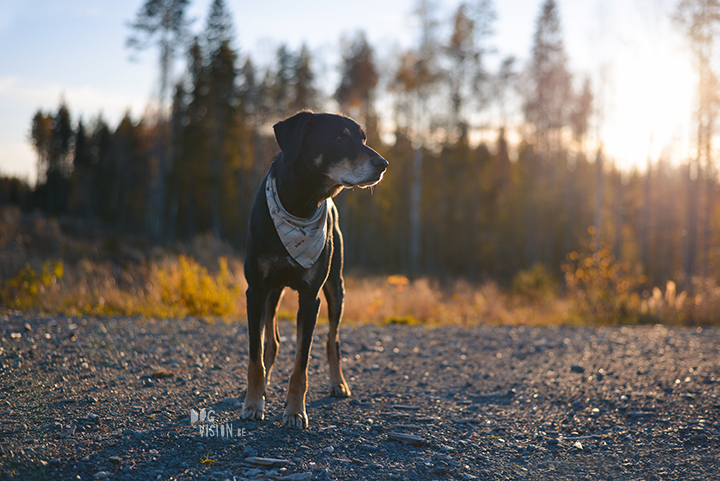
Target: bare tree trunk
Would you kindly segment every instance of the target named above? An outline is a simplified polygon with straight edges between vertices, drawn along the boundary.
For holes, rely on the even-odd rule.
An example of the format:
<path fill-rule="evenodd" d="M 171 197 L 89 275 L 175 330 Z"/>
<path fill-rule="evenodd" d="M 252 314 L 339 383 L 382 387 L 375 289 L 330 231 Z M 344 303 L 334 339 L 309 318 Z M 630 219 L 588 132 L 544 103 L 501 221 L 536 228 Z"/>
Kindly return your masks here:
<path fill-rule="evenodd" d="M 420 218 L 422 187 L 422 177 L 423 155 L 422 146 L 419 146 L 414 149 L 413 166 L 413 171 L 410 202 L 410 218 L 411 236 L 409 245 L 411 274 L 416 277 L 419 273 L 421 241 L 421 225 Z"/>
<path fill-rule="evenodd" d="M 603 205 L 604 183 L 603 179 L 604 177 L 604 157 L 601 147 L 597 152 L 595 165 L 596 169 L 596 183 L 595 200 L 594 219 L 593 223 L 595 228 L 595 232 L 594 241 L 598 249 L 600 248 L 602 227 L 602 209 Z"/>
<path fill-rule="evenodd" d="M 649 269 L 649 258 L 648 233 L 650 213 L 651 191 L 651 184 L 652 162 L 648 155 L 647 168 L 643 191 L 643 204 L 641 217 L 640 238 L 641 262 L 643 267 L 643 271 L 647 274 Z"/>
<path fill-rule="evenodd" d="M 713 173 L 711 166 L 710 158 L 708 156 L 708 164 L 706 169 L 705 182 L 705 207 L 703 233 L 704 235 L 703 243 L 702 270 L 702 275 L 705 279 L 709 277 L 710 255 L 710 248 L 712 241 L 712 212 L 714 205 L 714 193 L 715 183 Z"/>
<path fill-rule="evenodd" d="M 625 213 L 625 186 L 621 175 L 620 181 L 618 186 L 618 190 L 616 208 L 616 228 L 614 246 L 614 254 L 616 259 L 621 259 L 622 255 L 624 219 Z"/>
<path fill-rule="evenodd" d="M 695 270 L 697 255 L 697 231 L 698 217 L 699 197 L 698 180 L 700 176 L 698 164 L 696 160 L 688 169 L 687 190 L 687 206 L 685 222 L 685 227 L 683 231 L 683 271 L 685 284 L 689 287 L 695 274 Z"/>

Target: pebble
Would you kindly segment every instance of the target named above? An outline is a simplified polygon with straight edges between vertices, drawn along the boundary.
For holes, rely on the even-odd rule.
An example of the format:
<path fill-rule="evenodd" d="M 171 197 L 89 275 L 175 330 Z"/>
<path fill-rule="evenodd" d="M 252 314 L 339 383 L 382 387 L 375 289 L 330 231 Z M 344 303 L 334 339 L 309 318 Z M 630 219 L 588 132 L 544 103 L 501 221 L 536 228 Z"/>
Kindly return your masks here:
<path fill-rule="evenodd" d="M 256 451 L 252 446 L 248 445 L 246 445 L 243 450 L 242 454 L 243 458 L 247 458 L 256 456 Z"/>
<path fill-rule="evenodd" d="M 254 464 L 271 467 L 277 467 L 284 466 L 290 464 L 290 461 L 282 459 L 274 458 L 251 457 L 247 457 L 244 461 Z"/>
<path fill-rule="evenodd" d="M 296 473 L 278 478 L 281 481 L 306 481 L 311 479 L 312 477 L 312 472 L 305 472 L 301 473 Z"/>
<path fill-rule="evenodd" d="M 328 453 L 332 453 L 334 452 L 334 448 L 333 446 L 329 446 L 325 448 L 324 447 L 323 451 Z"/>

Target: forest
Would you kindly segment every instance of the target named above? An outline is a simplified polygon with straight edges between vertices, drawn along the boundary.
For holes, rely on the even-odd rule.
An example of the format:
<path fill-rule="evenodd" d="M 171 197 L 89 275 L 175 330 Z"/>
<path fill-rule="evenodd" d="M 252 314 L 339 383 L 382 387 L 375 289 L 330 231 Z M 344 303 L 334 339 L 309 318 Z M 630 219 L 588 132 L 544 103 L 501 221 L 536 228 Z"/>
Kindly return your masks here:
<path fill-rule="evenodd" d="M 249 211 L 256 190 L 277 148 L 270 126 L 301 109 L 344 112 L 365 127 L 369 144 L 391 163 L 384 180 L 371 191 L 342 192 L 336 199 L 345 238 L 347 268 L 359 273 L 494 282 L 506 286 L 520 273 L 541 264 L 551 276 L 571 284 L 582 281 L 584 263 L 627 270 L 638 282 L 631 287 L 641 292 L 672 281 L 688 292 L 698 283 L 712 283 L 720 274 L 720 212 L 715 201 L 719 187 L 712 143 L 718 112 L 718 87 L 711 60 L 719 6 L 702 0 L 682 0 L 677 7 L 675 24 L 686 36 L 697 66 L 696 152 L 688 159 L 649 158 L 646 169 L 622 170 L 598 147 L 589 148 L 587 138 L 597 108 L 590 79 L 570 71 L 557 2 L 545 0 L 539 7 L 528 65 L 506 57 L 493 72 L 486 61 L 492 50 L 494 13 L 492 0 L 461 4 L 444 30 L 426 0 L 417 3 L 418 41 L 413 48 L 398 53 L 393 66 L 379 66 L 374 49 L 360 30 L 342 37 L 338 85 L 326 86 L 317 75 L 315 54 L 305 45 L 295 51 L 281 44 L 271 65 L 261 65 L 236 45 L 231 13 L 223 0 L 213 0 L 201 33 L 191 34 L 186 14 L 189 0 L 146 1 L 128 30 L 128 50 L 160 48 L 159 98 L 141 119 L 126 115 L 117 125 L 110 125 L 101 117 L 79 120 L 63 100 L 55 111 L 38 110 L 29 125 L 29 138 L 37 154 L 39 178 L 35 187 L 11 178 L 0 179 L 0 204 L 17 204 L 25 211 L 40 210 L 48 215 L 99 222 L 115 234 L 143 235 L 156 244 L 188 241 L 203 233 L 225 240 L 242 253 Z M 517 99 L 523 122 L 506 122 L 511 99 Z M 173 78 L 171 64 L 184 58 L 183 74 Z"/>

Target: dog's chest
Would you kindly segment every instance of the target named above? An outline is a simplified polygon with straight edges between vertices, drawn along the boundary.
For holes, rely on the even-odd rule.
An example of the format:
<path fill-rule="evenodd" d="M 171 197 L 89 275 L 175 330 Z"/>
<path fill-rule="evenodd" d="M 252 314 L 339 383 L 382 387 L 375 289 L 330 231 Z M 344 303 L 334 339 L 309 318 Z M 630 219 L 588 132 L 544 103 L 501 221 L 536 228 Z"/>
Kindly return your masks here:
<path fill-rule="evenodd" d="M 262 258 L 258 260 L 259 269 L 264 281 L 273 284 L 283 284 L 296 289 L 311 287 L 325 279 L 326 273 L 321 272 L 321 268 L 324 263 L 320 260 L 314 263 L 311 267 L 307 268 L 303 267 L 289 255 L 277 255 Z"/>

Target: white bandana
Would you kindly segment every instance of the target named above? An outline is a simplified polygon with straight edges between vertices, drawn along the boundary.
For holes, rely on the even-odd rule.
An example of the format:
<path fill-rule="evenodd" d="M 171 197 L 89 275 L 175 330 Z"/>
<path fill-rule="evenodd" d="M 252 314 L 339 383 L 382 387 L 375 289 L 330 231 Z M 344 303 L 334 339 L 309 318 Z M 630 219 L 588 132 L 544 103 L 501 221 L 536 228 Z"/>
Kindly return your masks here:
<path fill-rule="evenodd" d="M 282 205 L 277 190 L 276 179 L 272 176 L 268 176 L 266 183 L 266 198 L 271 217 L 281 241 L 290 255 L 304 268 L 309 268 L 317 261 L 324 248 L 327 235 L 327 216 L 332 203 L 332 199 L 326 199 L 311 218 L 298 218 L 287 212 Z"/>

